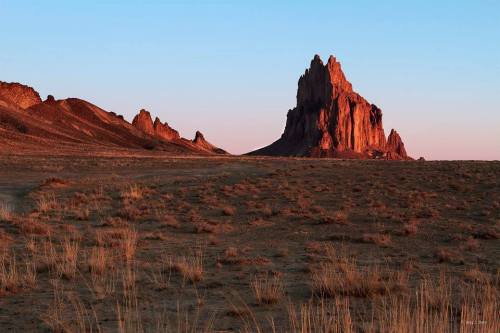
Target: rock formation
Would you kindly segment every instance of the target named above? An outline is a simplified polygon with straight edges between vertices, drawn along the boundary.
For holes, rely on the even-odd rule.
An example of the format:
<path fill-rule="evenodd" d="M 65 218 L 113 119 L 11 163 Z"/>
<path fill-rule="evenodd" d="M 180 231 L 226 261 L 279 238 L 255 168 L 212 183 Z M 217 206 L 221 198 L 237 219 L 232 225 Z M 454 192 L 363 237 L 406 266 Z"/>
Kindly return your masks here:
<path fill-rule="evenodd" d="M 192 141 L 181 137 L 179 132 L 169 126 L 167 122 L 163 123 L 157 116 L 153 124 L 151 114 L 142 108 L 139 113 L 133 118 L 132 124 L 134 127 L 148 135 L 160 140 L 160 141 L 174 143 L 196 149 L 209 154 L 227 154 L 227 152 L 213 145 L 206 140 L 201 132 L 197 131 L 195 137 Z"/>
<path fill-rule="evenodd" d="M 91 103 L 77 98 L 70 98 L 57 100 L 50 94 L 43 103 L 37 92 L 32 88 L 17 83 L 6 83 L 0 82 L 0 153 L 21 153 L 28 152 L 34 154 L 58 153 L 69 154 L 91 154 L 97 152 L 108 154 L 116 150 L 121 152 L 125 149 L 138 153 L 142 153 L 148 149 L 153 154 L 199 154 L 208 155 L 226 152 L 200 139 L 195 142 L 180 137 L 179 133 L 166 123 L 162 123 L 157 117 L 153 123 L 150 113 L 142 109 L 131 124 L 115 113 L 106 111 Z"/>
<path fill-rule="evenodd" d="M 143 132 L 149 135 L 154 136 L 155 136 L 155 133 L 152 120 L 151 115 L 147 110 L 141 109 L 139 113 L 133 118 L 132 125 Z"/>
<path fill-rule="evenodd" d="M 195 137 L 192 141 L 195 146 L 208 152 L 211 152 L 219 154 L 227 154 L 227 152 L 217 147 L 216 147 L 207 141 L 204 136 L 200 131 L 196 131 Z"/>
<path fill-rule="evenodd" d="M 361 96 L 353 91 L 351 83 L 347 81 L 339 63 L 332 55 L 325 66 L 317 54 L 312 61 L 310 66 L 300 78 L 298 82 L 297 101 L 297 106 L 288 112 L 285 130 L 281 138 L 272 144 L 251 153 L 255 155 L 330 157 L 408 159 L 403 144 L 398 134 L 394 131 L 389 145 L 386 140 L 382 123 L 382 111 L 376 106 L 368 102 Z"/>
<path fill-rule="evenodd" d="M 393 129 L 392 129 L 388 137 L 387 142 L 386 151 L 387 149 L 387 154 L 390 155 L 397 154 L 394 157 L 390 156 L 390 159 L 397 159 L 401 158 L 405 159 L 408 157 L 405 149 L 404 144 L 398 133 Z"/>
<path fill-rule="evenodd" d="M 156 116 L 154 123 L 153 123 L 151 115 L 147 110 L 141 109 L 139 113 L 135 116 L 132 122 L 132 125 L 143 132 L 149 135 L 165 141 L 171 141 L 181 138 L 178 132 L 170 127 L 167 123 L 162 123 L 160 119 Z"/>
<path fill-rule="evenodd" d="M 162 123 L 158 117 L 156 117 L 153 126 L 154 132 L 156 136 L 164 140 L 169 141 L 180 139 L 180 135 L 179 135 L 178 131 L 177 131 L 169 126 L 167 122 L 163 123 Z"/>
<path fill-rule="evenodd" d="M 0 100 L 10 103 L 20 108 L 25 109 L 29 107 L 42 102 L 39 94 L 31 87 L 17 83 L 9 83 L 0 81 Z"/>

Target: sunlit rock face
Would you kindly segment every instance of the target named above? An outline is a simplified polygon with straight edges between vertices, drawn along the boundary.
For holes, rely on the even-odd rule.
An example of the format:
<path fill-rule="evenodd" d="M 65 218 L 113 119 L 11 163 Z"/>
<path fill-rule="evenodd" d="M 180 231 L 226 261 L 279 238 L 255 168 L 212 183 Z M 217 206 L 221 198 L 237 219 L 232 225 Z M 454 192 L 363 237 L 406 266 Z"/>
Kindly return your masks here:
<path fill-rule="evenodd" d="M 7 102 L 16 106 L 20 108 L 25 109 L 42 102 L 39 94 L 31 87 L 17 83 L 9 83 L 0 81 L 0 100 Z"/>
<path fill-rule="evenodd" d="M 288 112 L 285 130 L 280 139 L 268 146 L 251 153 L 257 155 L 303 156 L 320 157 L 382 158 L 399 159 L 407 159 L 403 144 L 387 144 L 382 123 L 382 111 L 376 106 L 371 104 L 353 90 L 351 84 L 345 77 L 340 64 L 332 55 L 325 65 L 317 54 L 311 62 L 310 66 L 300 78 L 298 82 L 297 101 L 297 106 Z M 401 141 L 400 137 L 396 133 L 397 139 Z"/>

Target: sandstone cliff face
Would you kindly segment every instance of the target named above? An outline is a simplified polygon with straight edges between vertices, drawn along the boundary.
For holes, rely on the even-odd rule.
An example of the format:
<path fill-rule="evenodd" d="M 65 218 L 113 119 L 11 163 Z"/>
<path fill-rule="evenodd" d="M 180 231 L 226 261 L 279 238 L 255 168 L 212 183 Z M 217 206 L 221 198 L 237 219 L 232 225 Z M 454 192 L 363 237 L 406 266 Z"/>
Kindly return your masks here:
<path fill-rule="evenodd" d="M 162 140 L 167 141 L 172 141 L 180 138 L 179 133 L 175 130 L 170 127 L 167 123 L 162 123 L 160 119 L 156 116 L 154 123 L 153 123 L 151 115 L 147 110 L 141 109 L 139 113 L 135 116 L 132 122 L 132 125 L 141 131 L 151 136 L 156 137 Z"/>
<path fill-rule="evenodd" d="M 180 135 L 179 135 L 178 131 L 177 131 L 169 126 L 168 123 L 162 123 L 158 117 L 156 117 L 156 118 L 153 125 L 154 132 L 156 136 L 164 140 L 169 141 L 180 139 Z"/>
<path fill-rule="evenodd" d="M 141 109 L 139 113 L 135 116 L 132 122 L 132 125 L 143 132 L 149 135 L 154 136 L 154 131 L 153 122 L 151 116 L 151 114 L 147 111 L 143 109 Z"/>
<path fill-rule="evenodd" d="M 310 67 L 298 80 L 297 106 L 288 112 L 285 130 L 281 138 L 272 144 L 250 154 L 293 156 L 333 157 L 378 158 L 388 158 L 388 149 L 396 149 L 394 145 L 388 146 L 386 140 L 382 123 L 382 111 L 376 106 L 368 102 L 361 96 L 352 90 L 352 85 L 346 79 L 339 62 L 331 55 L 326 66 L 317 54 L 312 61 Z"/>
<path fill-rule="evenodd" d="M 0 99 L 15 105 L 20 108 L 25 109 L 29 107 L 42 102 L 42 101 L 38 93 L 31 87 L 17 83 L 9 83 L 0 81 Z"/>

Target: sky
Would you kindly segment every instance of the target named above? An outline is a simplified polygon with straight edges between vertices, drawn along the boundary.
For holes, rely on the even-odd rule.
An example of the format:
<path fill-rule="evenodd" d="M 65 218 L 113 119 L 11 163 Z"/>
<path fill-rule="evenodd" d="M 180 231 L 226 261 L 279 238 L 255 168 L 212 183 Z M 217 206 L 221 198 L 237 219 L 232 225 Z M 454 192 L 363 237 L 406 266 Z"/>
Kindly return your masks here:
<path fill-rule="evenodd" d="M 123 114 L 130 122 L 139 109 L 144 108 L 168 123 L 187 138 L 193 138 L 196 130 L 201 130 L 209 141 L 235 154 L 244 153 L 271 143 L 280 137 L 285 125 L 287 111 L 295 106 L 297 82 L 316 53 L 326 61 L 331 53 L 341 62 L 344 72 L 356 91 L 383 110 L 383 121 L 386 134 L 395 127 L 402 137 L 409 155 L 429 159 L 500 159 L 500 0 L 440 1 L 160 1 L 60 1 L 0 0 L 0 80 L 27 84 L 38 90 L 43 97 L 52 93 L 56 98 L 79 97 L 108 110 Z"/>

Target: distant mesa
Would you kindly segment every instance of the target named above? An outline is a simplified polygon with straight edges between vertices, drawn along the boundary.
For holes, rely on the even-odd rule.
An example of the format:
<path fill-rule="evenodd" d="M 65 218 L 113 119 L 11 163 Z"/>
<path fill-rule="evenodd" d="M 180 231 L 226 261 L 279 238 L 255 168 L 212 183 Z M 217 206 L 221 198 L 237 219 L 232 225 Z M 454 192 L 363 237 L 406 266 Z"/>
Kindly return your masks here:
<path fill-rule="evenodd" d="M 361 96 L 353 91 L 351 83 L 345 77 L 340 64 L 335 57 L 330 56 L 327 63 L 323 63 L 319 56 L 315 55 L 309 67 L 298 81 L 297 102 L 296 107 L 288 112 L 285 130 L 280 139 L 265 147 L 248 154 L 253 155 L 290 156 L 313 157 L 333 157 L 344 158 L 405 160 L 411 159 L 407 154 L 403 143 L 398 133 L 393 129 L 386 140 L 382 122 L 382 111 L 375 105 L 368 102 Z"/>
<path fill-rule="evenodd" d="M 227 154 L 223 150 L 212 145 L 205 140 L 191 140 L 182 138 L 177 131 L 157 118 L 153 122 L 150 113 L 142 109 L 131 124 L 115 113 L 106 111 L 84 100 L 73 98 L 57 100 L 50 94 L 44 102 L 33 88 L 17 83 L 0 82 L 0 153 L 8 153 L 28 151 L 32 152 L 77 153 L 90 153 L 97 150 L 102 151 L 130 149 L 140 150 L 150 150 L 158 153 L 179 154 L 200 154 L 204 155 L 221 154 Z"/>

